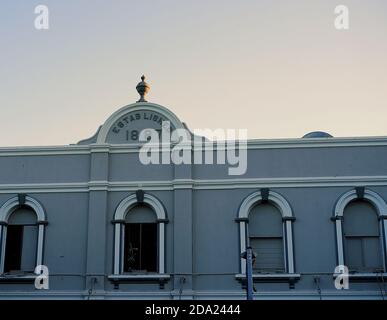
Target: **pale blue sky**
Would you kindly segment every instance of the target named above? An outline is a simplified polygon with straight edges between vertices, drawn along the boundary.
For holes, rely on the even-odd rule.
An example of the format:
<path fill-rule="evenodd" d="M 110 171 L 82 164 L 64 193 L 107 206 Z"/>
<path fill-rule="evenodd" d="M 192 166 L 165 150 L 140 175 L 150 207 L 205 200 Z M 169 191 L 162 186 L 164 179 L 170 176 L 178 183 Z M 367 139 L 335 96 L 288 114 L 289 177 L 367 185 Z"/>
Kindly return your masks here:
<path fill-rule="evenodd" d="M 38 1 L 2 0 L 0 8 L 0 146 L 69 144 L 91 136 L 113 111 L 138 99 L 135 87 L 144 72 L 151 87 L 149 101 L 161 104 L 171 109 L 191 128 L 247 128 L 250 138 L 265 138 L 298 137 L 312 130 L 328 131 L 335 136 L 364 136 L 387 135 L 387 0 L 359 0 L 335 1 L 329 0 L 193 1 L 170 0 L 146 1 L 118 0 L 107 1 L 95 0 Z M 340 4 L 348 5 L 350 13 L 350 30 L 337 32 L 334 27 L 334 7 Z M 50 31 L 39 31 L 34 28 L 34 7 L 39 4 L 47 5 L 50 11 Z"/>

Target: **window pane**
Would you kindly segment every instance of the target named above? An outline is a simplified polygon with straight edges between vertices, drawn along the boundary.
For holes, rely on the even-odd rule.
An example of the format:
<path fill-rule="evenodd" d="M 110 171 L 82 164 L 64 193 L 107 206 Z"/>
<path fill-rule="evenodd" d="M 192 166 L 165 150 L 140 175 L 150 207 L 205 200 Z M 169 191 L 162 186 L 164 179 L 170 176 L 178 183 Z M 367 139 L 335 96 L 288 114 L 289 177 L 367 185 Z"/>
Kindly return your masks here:
<path fill-rule="evenodd" d="M 5 255 L 5 260 L 4 271 L 7 272 L 13 271 L 20 270 L 21 264 L 22 243 L 23 231 L 23 226 L 15 225 L 8 225 L 7 228 L 6 244 Z"/>
<path fill-rule="evenodd" d="M 282 237 L 282 216 L 279 210 L 274 206 L 270 204 L 258 204 L 250 210 L 248 228 L 249 232 L 249 236 L 256 237 Z"/>
<path fill-rule="evenodd" d="M 363 241 L 363 249 L 365 268 L 371 272 L 374 271 L 378 271 L 383 270 L 382 260 L 381 253 L 381 249 L 380 251 L 381 246 L 379 237 L 373 237 L 375 238 L 368 237 L 370 238 L 364 238 Z"/>
<path fill-rule="evenodd" d="M 37 244 L 38 230 L 38 226 L 24 226 L 23 233 L 22 247 L 21 266 L 21 270 L 26 271 L 33 272 L 36 266 L 36 258 Z"/>
<path fill-rule="evenodd" d="M 377 213 L 372 205 L 365 201 L 354 201 L 347 205 L 344 211 L 344 234 L 348 236 L 379 236 L 379 226 Z"/>
<path fill-rule="evenodd" d="M 141 248 L 142 252 L 141 256 L 142 260 L 141 262 L 141 266 L 143 270 L 147 270 L 149 272 L 157 272 L 157 223 L 150 223 L 148 224 L 142 224 L 142 244 Z"/>
<path fill-rule="evenodd" d="M 125 231 L 124 254 L 124 272 L 130 272 L 134 270 L 140 270 L 140 228 L 141 224 L 125 224 Z"/>
<path fill-rule="evenodd" d="M 254 271 L 261 272 L 284 272 L 284 266 L 283 243 L 282 238 L 263 238 L 261 239 L 253 238 L 249 240 L 255 254 L 257 255 L 255 263 L 253 266 Z"/>
<path fill-rule="evenodd" d="M 361 271 L 363 267 L 362 248 L 362 240 L 357 238 L 347 238 L 346 240 L 345 255 L 345 263 L 348 268 L 349 268 L 349 271 Z"/>

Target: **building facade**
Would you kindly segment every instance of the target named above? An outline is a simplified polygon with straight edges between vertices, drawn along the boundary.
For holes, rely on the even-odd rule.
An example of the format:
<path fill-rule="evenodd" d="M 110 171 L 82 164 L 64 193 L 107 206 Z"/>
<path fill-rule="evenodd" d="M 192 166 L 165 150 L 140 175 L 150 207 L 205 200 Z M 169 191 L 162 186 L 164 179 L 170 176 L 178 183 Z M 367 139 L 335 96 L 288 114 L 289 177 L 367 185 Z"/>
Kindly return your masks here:
<path fill-rule="evenodd" d="M 143 129 L 162 130 L 163 123 L 169 122 L 168 130 L 187 129 L 178 117 L 165 107 L 144 101 L 148 86 L 142 81 L 137 88 L 142 98 L 138 102 L 119 109 L 99 128 L 95 136 L 73 145 L 49 147 L 0 148 L 0 299 L 245 299 L 245 262 L 241 255 L 250 244 L 256 254 L 253 272 L 256 299 L 381 299 L 385 298 L 387 230 L 387 137 L 337 138 L 321 133 L 314 133 L 298 139 L 247 140 L 247 171 L 241 175 L 230 175 L 227 163 L 142 164 L 139 155 L 144 143 L 138 142 Z M 48 270 L 48 289 L 36 287 L 35 267 L 45 265 Z M 335 287 L 339 265 L 348 267 L 348 288 L 340 290 Z M 191 153 L 206 153 L 191 143 L 184 146 Z M 215 150 L 228 147 L 213 143 Z M 213 145 L 205 139 L 204 146 Z"/>

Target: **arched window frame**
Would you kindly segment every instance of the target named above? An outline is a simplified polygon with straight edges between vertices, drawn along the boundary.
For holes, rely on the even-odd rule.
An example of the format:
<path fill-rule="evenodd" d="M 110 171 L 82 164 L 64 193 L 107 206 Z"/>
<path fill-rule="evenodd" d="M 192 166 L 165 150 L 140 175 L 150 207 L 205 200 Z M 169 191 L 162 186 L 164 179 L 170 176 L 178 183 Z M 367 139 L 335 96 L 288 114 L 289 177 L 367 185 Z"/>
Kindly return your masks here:
<path fill-rule="evenodd" d="M 22 205 L 29 207 L 34 211 L 37 217 L 38 231 L 38 237 L 36 255 L 36 266 L 43 265 L 43 251 L 44 243 L 45 227 L 47 223 L 45 210 L 41 204 L 35 199 L 29 196 L 20 195 L 10 199 L 4 203 L 0 209 L 0 274 L 4 274 L 5 251 L 7 231 L 8 222 L 10 217 L 12 213 Z"/>
<path fill-rule="evenodd" d="M 122 200 L 116 209 L 113 222 L 115 226 L 114 251 L 114 258 L 113 275 L 116 276 L 122 274 L 122 251 L 121 249 L 123 245 L 122 236 L 126 215 L 130 210 L 130 209 L 139 204 L 147 204 L 153 209 L 157 217 L 158 229 L 158 274 L 165 274 L 165 225 L 168 221 L 165 209 L 161 202 L 155 197 L 149 194 L 141 192 L 138 192 L 129 196 Z"/>
<path fill-rule="evenodd" d="M 245 198 L 240 207 L 236 221 L 239 222 L 240 236 L 240 254 L 246 251 L 248 235 L 248 217 L 251 210 L 255 205 L 262 203 L 262 201 L 267 201 L 278 209 L 282 215 L 283 225 L 284 253 L 286 274 L 295 274 L 294 252 L 293 243 L 293 229 L 292 222 L 296 219 L 293 215 L 291 207 L 285 198 L 276 192 L 266 189 L 262 189 L 259 191 L 251 194 Z M 240 260 L 241 275 L 245 275 L 246 271 L 246 260 L 242 258 Z"/>
<path fill-rule="evenodd" d="M 379 194 L 366 188 L 359 187 L 344 193 L 338 200 L 335 206 L 333 220 L 335 223 L 337 251 L 337 264 L 341 266 L 345 266 L 344 243 L 343 224 L 344 210 L 349 203 L 354 200 L 364 200 L 369 202 L 375 208 L 378 215 L 380 235 L 382 242 L 382 253 L 384 272 L 386 272 L 386 257 L 387 239 L 386 235 L 387 227 L 387 204 Z"/>

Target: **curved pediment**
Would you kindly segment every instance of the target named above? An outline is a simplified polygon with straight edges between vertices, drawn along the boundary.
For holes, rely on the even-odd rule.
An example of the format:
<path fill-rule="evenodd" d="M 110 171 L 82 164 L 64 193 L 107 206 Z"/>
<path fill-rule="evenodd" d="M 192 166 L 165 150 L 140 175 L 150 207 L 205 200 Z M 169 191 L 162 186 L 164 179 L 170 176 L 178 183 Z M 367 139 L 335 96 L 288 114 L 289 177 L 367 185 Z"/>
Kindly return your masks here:
<path fill-rule="evenodd" d="M 123 107 L 111 115 L 102 126 L 97 135 L 96 143 L 102 144 L 106 143 L 111 144 L 125 144 L 138 143 L 139 134 L 142 130 L 151 129 L 158 131 L 162 129 L 163 122 L 169 121 L 170 125 L 170 130 L 184 128 L 184 126 L 180 120 L 169 110 L 161 105 L 145 102 L 139 102 Z"/>
<path fill-rule="evenodd" d="M 145 100 L 145 95 L 149 92 L 150 87 L 145 81 L 145 76 L 141 76 L 141 81 L 136 87 L 139 94 L 140 98 L 137 102 L 123 107 L 112 114 L 91 138 L 79 141 L 78 144 L 84 145 L 95 144 L 137 144 L 144 141 L 140 141 L 141 133 L 145 133 L 146 137 L 151 138 L 150 135 L 159 135 L 160 139 L 160 133 L 168 131 L 171 133 L 177 129 L 187 129 L 183 123 L 168 109 L 160 105 L 154 103 L 150 103 Z M 188 136 L 192 135 L 189 131 Z"/>

